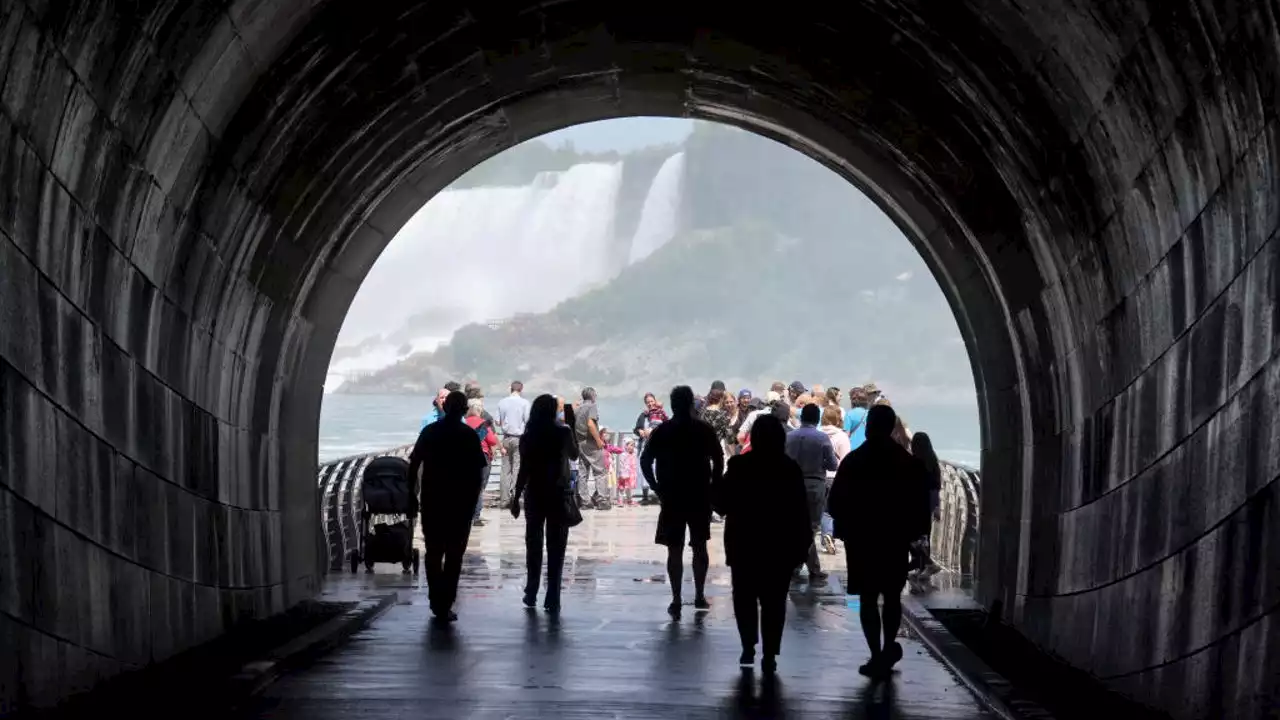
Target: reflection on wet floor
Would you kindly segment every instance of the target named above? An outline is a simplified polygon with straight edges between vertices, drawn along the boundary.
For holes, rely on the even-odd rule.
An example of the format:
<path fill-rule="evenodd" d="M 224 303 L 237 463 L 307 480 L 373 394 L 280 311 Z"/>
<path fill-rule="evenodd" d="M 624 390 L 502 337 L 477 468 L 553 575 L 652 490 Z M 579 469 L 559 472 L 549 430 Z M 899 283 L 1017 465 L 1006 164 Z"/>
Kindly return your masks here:
<path fill-rule="evenodd" d="M 250 714 L 278 718 L 591 718 L 830 717 L 963 718 L 986 717 L 971 694 L 914 640 L 903 638 L 906 655 L 893 682 L 874 686 L 855 672 L 867 655 L 855 614 L 848 611 L 842 584 L 844 555 L 822 557 L 832 577 L 820 586 L 794 584 L 777 679 L 740 674 L 736 662 L 739 649 L 718 525 L 713 526 L 712 566 L 708 582 L 713 609 L 671 621 L 664 610 L 671 594 L 665 575 L 665 549 L 653 544 L 655 508 L 622 508 L 587 515 L 585 523 L 571 531 L 560 618 L 524 609 L 520 603 L 524 577 L 523 522 L 486 510 L 489 525 L 474 530 L 464 566 L 455 627 L 431 624 L 423 578 L 400 574 L 398 565 L 375 566 L 375 573 L 332 576 L 326 595 L 335 598 L 396 591 L 401 602 L 345 646 L 307 670 L 286 677 L 268 689 Z M 686 567 L 684 598 L 692 599 L 690 570 Z"/>

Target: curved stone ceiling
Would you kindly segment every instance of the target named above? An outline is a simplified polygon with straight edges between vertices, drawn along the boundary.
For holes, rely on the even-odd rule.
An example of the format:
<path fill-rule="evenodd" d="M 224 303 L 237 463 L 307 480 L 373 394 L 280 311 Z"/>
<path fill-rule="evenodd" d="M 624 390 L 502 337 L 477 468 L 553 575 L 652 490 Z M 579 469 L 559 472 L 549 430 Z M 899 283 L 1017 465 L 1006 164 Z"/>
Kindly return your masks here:
<path fill-rule="evenodd" d="M 0 637 L 19 659 L 3 703 L 41 704 L 215 636 L 235 620 L 272 613 L 314 592 L 323 570 L 313 475 L 322 380 L 342 317 L 359 283 L 391 236 L 428 197 L 478 161 L 522 140 L 575 122 L 633 114 L 695 116 L 731 122 L 784 141 L 830 165 L 875 197 L 916 243 L 952 304 L 973 361 L 983 425 L 984 490 L 978 593 L 1032 638 L 1125 692 L 1183 716 L 1251 716 L 1274 701 L 1280 593 L 1280 412 L 1280 272 L 1277 101 L 1280 43 L 1275 3 L 1196 0 L 1009 0 L 794 2 L 782 8 L 690 3 L 287 0 L 158 0 L 146 3 L 12 0 L 0 7 L 0 580 Z"/>

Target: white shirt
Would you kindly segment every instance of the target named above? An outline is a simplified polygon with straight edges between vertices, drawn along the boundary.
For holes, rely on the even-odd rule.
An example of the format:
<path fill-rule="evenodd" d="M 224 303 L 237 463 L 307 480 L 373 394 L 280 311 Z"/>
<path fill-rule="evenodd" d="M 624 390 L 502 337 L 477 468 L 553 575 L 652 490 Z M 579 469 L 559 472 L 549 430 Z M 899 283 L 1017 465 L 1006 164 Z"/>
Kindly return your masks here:
<path fill-rule="evenodd" d="M 516 393 L 513 393 L 498 403 L 496 421 L 504 436 L 518 437 L 523 434 L 529 418 L 531 403 Z"/>

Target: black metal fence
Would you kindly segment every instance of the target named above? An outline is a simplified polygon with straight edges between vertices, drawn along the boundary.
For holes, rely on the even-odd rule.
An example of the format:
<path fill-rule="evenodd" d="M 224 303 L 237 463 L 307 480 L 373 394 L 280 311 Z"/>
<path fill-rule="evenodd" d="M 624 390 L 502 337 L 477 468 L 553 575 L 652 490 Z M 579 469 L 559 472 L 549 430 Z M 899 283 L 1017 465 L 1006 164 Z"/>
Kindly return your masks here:
<path fill-rule="evenodd" d="M 321 464 L 318 471 L 318 484 L 322 505 L 322 530 L 327 542 L 330 571 L 342 571 L 351 553 L 358 545 L 360 498 L 360 479 L 364 470 L 373 459 L 384 456 L 407 457 L 412 447 L 408 445 L 391 449 L 346 457 Z M 976 557 L 978 520 L 981 485 L 979 472 L 973 469 L 942 460 L 942 486 L 939 518 L 934 522 L 931 543 L 934 560 L 945 569 L 963 575 L 971 575 Z M 486 491 L 489 496 L 496 496 L 502 459 L 495 457 Z M 623 444 L 629 435 L 618 434 L 613 440 L 614 444 Z"/>

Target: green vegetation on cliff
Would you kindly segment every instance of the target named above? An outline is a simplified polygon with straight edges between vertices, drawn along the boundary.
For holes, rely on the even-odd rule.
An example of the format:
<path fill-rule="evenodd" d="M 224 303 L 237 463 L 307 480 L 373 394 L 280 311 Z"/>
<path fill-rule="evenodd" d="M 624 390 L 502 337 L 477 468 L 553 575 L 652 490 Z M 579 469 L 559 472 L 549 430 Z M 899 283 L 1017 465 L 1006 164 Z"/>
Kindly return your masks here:
<path fill-rule="evenodd" d="M 607 394 L 675 380 L 731 379 L 755 385 L 782 378 L 827 378 L 829 382 L 860 382 L 873 377 L 899 384 L 972 387 L 963 348 L 957 342 L 955 326 L 930 277 L 902 271 L 889 275 L 856 239 L 836 236 L 816 239 L 789 238 L 760 223 L 690 233 L 671 242 L 609 283 L 563 303 L 546 314 L 516 317 L 496 328 L 475 324 L 459 329 L 450 342 L 433 353 L 420 353 L 343 388 L 346 393 L 399 391 L 425 376 L 475 377 L 496 385 L 515 375 L 541 380 L 540 386 L 594 384 Z"/>
<path fill-rule="evenodd" d="M 733 128 L 703 122 L 680 147 L 652 147 L 632 153 L 585 154 L 528 142 L 480 165 L 454 187 L 528 184 L 539 172 L 563 170 L 582 162 L 623 162 L 623 179 L 614 210 L 614 246 L 620 272 L 613 278 L 543 314 L 518 316 L 493 327 L 475 324 L 462 327 L 436 352 L 412 354 L 394 365 L 343 385 L 341 392 L 429 392 L 447 379 L 474 377 L 496 389 L 516 376 L 532 387 L 565 389 L 591 383 L 606 395 L 631 393 L 681 380 L 697 384 L 714 378 L 762 389 L 770 381 L 798 379 L 847 385 L 874 379 L 902 391 L 973 393 L 967 357 L 949 308 L 917 253 L 875 204 L 832 171 L 785 146 Z M 645 196 L 661 164 L 676 152 L 685 153 L 677 236 L 640 263 L 622 268 Z M 414 327 L 392 338 L 426 334 Z"/>

